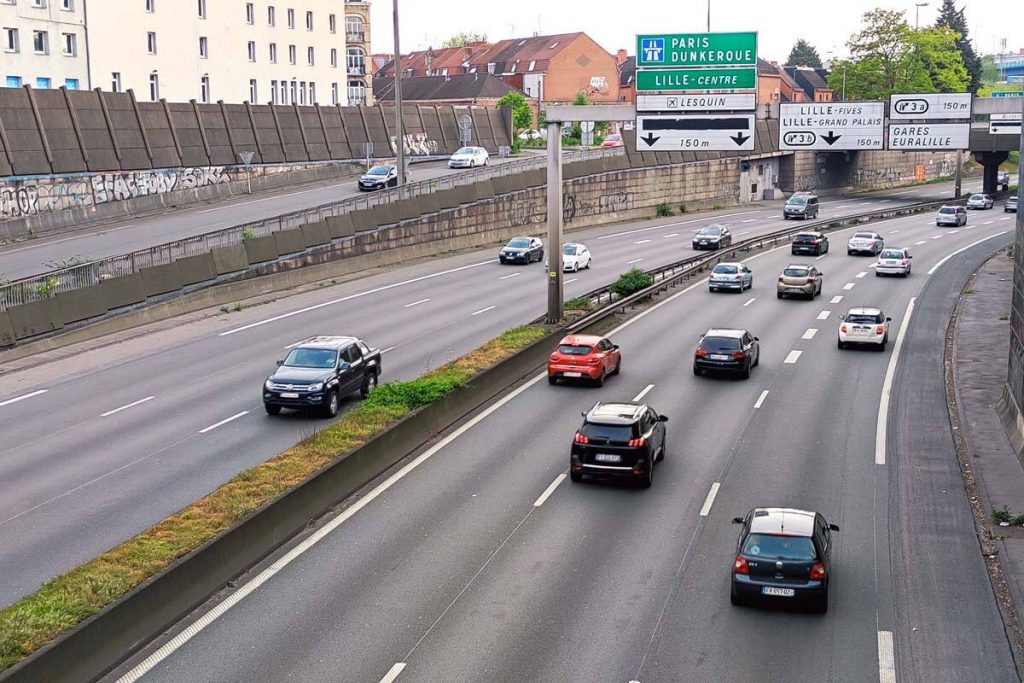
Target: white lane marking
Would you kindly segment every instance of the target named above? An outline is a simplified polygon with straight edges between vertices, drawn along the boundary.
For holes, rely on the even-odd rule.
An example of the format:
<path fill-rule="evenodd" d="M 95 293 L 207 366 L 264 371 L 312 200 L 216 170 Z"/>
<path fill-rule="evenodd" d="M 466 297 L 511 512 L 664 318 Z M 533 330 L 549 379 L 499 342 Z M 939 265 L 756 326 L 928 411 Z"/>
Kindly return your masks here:
<path fill-rule="evenodd" d="M 645 396 L 654 388 L 655 384 L 649 384 L 633 398 L 633 402 L 639 402 Z"/>
<path fill-rule="evenodd" d="M 956 229 L 949 231 L 949 234 L 956 234 L 961 230 L 957 229 Z"/>
<path fill-rule="evenodd" d="M 199 431 L 200 434 L 204 434 L 233 421 L 249 413 L 249 411 L 241 411 L 241 412 L 207 427 Z"/>
<path fill-rule="evenodd" d="M 315 310 L 395 288 L 478 267 L 495 263 L 494 259 L 438 272 L 375 288 L 292 311 L 219 333 L 219 336 L 227 336 Z"/>
<path fill-rule="evenodd" d="M 6 406 L 15 403 L 43 394 L 47 393 L 49 390 L 41 389 L 42 390 L 37 390 L 27 394 L 0 402 L 0 407 Z"/>
<path fill-rule="evenodd" d="M 836 207 L 838 209 L 845 209 L 850 208 L 850 205 L 841 205 Z"/>
<path fill-rule="evenodd" d="M 558 475 L 533 504 L 533 507 L 540 507 L 566 478 L 567 474 L 564 472 Z"/>
<path fill-rule="evenodd" d="M 746 235 L 750 233 L 750 231 L 743 231 L 737 233 L 737 236 L 741 236 Z"/>
<path fill-rule="evenodd" d="M 896 367 L 915 304 L 916 297 L 912 297 L 909 302 L 900 326 L 893 350 L 891 354 L 883 382 L 876 425 L 875 464 L 883 466 L 886 462 L 886 445 L 888 412 L 892 385 Z"/>
<path fill-rule="evenodd" d="M 403 306 L 406 308 L 414 307 L 419 305 L 430 301 L 430 298 L 425 298 L 405 305 Z"/>
<path fill-rule="evenodd" d="M 830 301 L 830 304 L 837 304 L 841 302 L 844 296 L 840 295 L 836 295 L 835 297 L 834 295 Z"/>
<path fill-rule="evenodd" d="M 406 666 L 405 662 L 399 662 L 393 665 L 393 666 L 381 680 L 380 683 L 393 683 Z"/>
<path fill-rule="evenodd" d="M 314 337 L 310 337 L 286 346 L 284 349 L 290 349 L 300 345 L 308 341 Z"/>
<path fill-rule="evenodd" d="M 964 228 L 965 230 L 972 229 L 977 226 L 973 225 L 968 225 Z"/>
<path fill-rule="evenodd" d="M 249 205 L 269 201 L 278 200 L 282 198 L 302 194 L 309 192 L 318 190 L 324 188 L 316 188 L 313 190 L 307 190 L 278 195 L 261 199 L 255 199 L 240 203 L 221 206 L 197 211 L 196 213 L 201 214 L 229 209 L 235 209 Z"/>
<path fill-rule="evenodd" d="M 890 193 L 894 195 L 895 196 L 900 196 L 913 193 L 916 190 L 909 190 L 901 192 L 893 193 Z"/>
<path fill-rule="evenodd" d="M 757 409 L 761 408 L 769 393 L 769 390 L 763 390 L 754 404 L 754 408 Z"/>
<path fill-rule="evenodd" d="M 499 276 L 499 280 L 511 279 L 512 278 L 518 277 L 522 274 L 520 273 L 512 273 L 514 274 L 507 275 L 500 277 Z"/>
<path fill-rule="evenodd" d="M 532 378 L 456 429 L 449 435 L 407 464 L 339 515 L 326 523 L 313 534 L 245 584 L 179 634 L 140 663 L 120 679 L 117 683 L 132 683 L 142 677 L 246 597 L 254 592 L 275 575 L 388 490 L 395 484 L 458 438 L 546 377 L 546 372 Z M 688 290 L 682 290 L 677 296 Z"/>
<path fill-rule="evenodd" d="M 488 307 L 484 308 L 472 313 L 473 316 L 475 316 L 492 310 L 496 308 L 496 304 Z"/>
<path fill-rule="evenodd" d="M 570 279 L 565 281 L 564 284 L 569 284 L 578 280 L 578 278 L 572 278 Z"/>
<path fill-rule="evenodd" d="M 645 259 L 642 258 L 638 258 L 626 262 L 628 266 L 630 264 L 635 264 Z"/>
<path fill-rule="evenodd" d="M 745 219 L 747 220 L 740 221 L 740 222 L 745 224 L 754 222 L 758 219 Z"/>
<path fill-rule="evenodd" d="M 900 230 L 899 229 L 895 229 L 893 230 L 889 230 L 890 234 L 895 234 L 900 232 Z"/>
<path fill-rule="evenodd" d="M 720 482 L 714 482 L 711 487 L 703 505 L 699 513 L 699 517 L 707 517 L 709 514 L 720 487 Z"/>
<path fill-rule="evenodd" d="M 897 679 L 896 674 L 893 633 L 889 631 L 880 631 L 878 633 L 878 645 L 879 679 L 880 683 L 896 683 Z"/>
<path fill-rule="evenodd" d="M 857 284 L 855 283 L 846 283 L 843 287 L 844 290 L 850 290 Z"/>
<path fill-rule="evenodd" d="M 866 276 L 867 274 L 867 272 L 860 272 L 854 277 L 858 278 L 862 278 Z"/>
<path fill-rule="evenodd" d="M 649 243 L 653 240 L 649 239 L 644 239 L 642 240 L 637 241 L 633 244 L 642 244 Z"/>
<path fill-rule="evenodd" d="M 661 238 L 670 238 L 679 236 L 679 233 L 671 233 L 669 234 L 665 235 Z"/>
<path fill-rule="evenodd" d="M 106 417 L 142 404 L 154 399 L 156 396 L 149 396 L 131 403 L 109 411 L 102 413 L 99 417 Z"/>
<path fill-rule="evenodd" d="M 935 235 L 930 238 L 931 239 L 938 239 L 942 238 L 943 235 Z"/>
<path fill-rule="evenodd" d="M 787 356 L 784 361 L 785 364 L 795 364 L 802 355 L 802 351 L 798 350 L 791 350 Z"/>
<path fill-rule="evenodd" d="M 827 320 L 830 315 L 831 311 L 829 310 L 823 310 L 818 314 L 817 319 L 820 320 Z"/>
<path fill-rule="evenodd" d="M 381 350 L 382 355 L 390 352 L 397 348 L 396 346 L 392 346 Z"/>
<path fill-rule="evenodd" d="M 808 328 L 802 336 L 801 339 L 805 340 L 809 340 L 813 339 L 817 332 L 817 328 Z"/>
<path fill-rule="evenodd" d="M 953 257 L 975 246 L 993 238 L 1006 234 L 1007 231 L 1002 231 L 978 240 L 949 254 L 933 266 L 927 273 L 928 276 L 932 274 Z"/>
<path fill-rule="evenodd" d="M 998 219 L 1001 221 L 1006 221 L 1011 219 L 1012 218 L 1008 216 Z"/>
<path fill-rule="evenodd" d="M 877 268 L 878 266 L 878 264 L 877 263 L 873 263 L 868 266 L 870 268 Z"/>
<path fill-rule="evenodd" d="M 922 240 L 914 243 L 916 247 L 917 246 L 922 245 L 926 243 L 926 240 Z"/>
<path fill-rule="evenodd" d="M 599 241 L 607 239 L 667 228 L 671 228 L 679 226 L 705 222 L 713 222 L 716 220 L 746 215 L 751 215 L 760 213 L 760 211 L 743 212 L 713 216 L 685 221 L 650 226 L 643 228 L 629 230 L 602 236 L 595 238 Z"/>
<path fill-rule="evenodd" d="M 825 258 L 827 254 L 823 254 L 816 257 L 816 260 L 821 260 Z"/>
<path fill-rule="evenodd" d="M 746 301 L 743 305 L 743 307 L 747 307 L 749 306 L 756 301 L 756 297 L 754 297 Z"/>
<path fill-rule="evenodd" d="M 994 223 L 994 221 L 992 220 L 988 221 L 982 224 L 984 225 L 990 225 Z"/>

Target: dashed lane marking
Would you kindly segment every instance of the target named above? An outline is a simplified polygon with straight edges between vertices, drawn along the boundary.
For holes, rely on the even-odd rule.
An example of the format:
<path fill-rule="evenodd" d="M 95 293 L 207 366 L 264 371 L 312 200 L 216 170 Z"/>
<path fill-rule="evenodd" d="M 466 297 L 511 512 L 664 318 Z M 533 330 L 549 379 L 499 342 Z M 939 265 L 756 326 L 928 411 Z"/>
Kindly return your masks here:
<path fill-rule="evenodd" d="M 801 339 L 805 340 L 809 340 L 813 339 L 817 332 L 817 328 L 808 328 L 802 336 Z"/>
<path fill-rule="evenodd" d="M 425 298 L 420 300 L 403 305 L 406 308 L 411 308 L 430 301 L 430 298 Z"/>
<path fill-rule="evenodd" d="M 798 350 L 791 350 L 787 356 L 784 361 L 785 364 L 795 364 L 802 355 L 802 351 Z"/>
<path fill-rule="evenodd" d="M 825 320 L 829 318 L 831 311 L 829 310 L 823 310 L 818 314 L 817 319 L 820 320 Z"/>
<path fill-rule="evenodd" d="M 473 316 L 479 315 L 495 309 L 497 305 L 493 305 L 479 310 L 472 313 Z"/>
<path fill-rule="evenodd" d="M 720 487 L 720 482 L 714 482 L 711 487 L 703 505 L 699 513 L 699 517 L 707 517 L 709 514 L 714 502 Z"/>
<path fill-rule="evenodd" d="M 749 306 L 756 301 L 756 297 L 754 297 L 746 301 L 743 305 L 743 307 L 747 307 Z"/>
<path fill-rule="evenodd" d="M 761 408 L 765 401 L 769 393 L 769 390 L 763 390 L 756 401 L 755 400 L 754 408 L 757 409 Z"/>
<path fill-rule="evenodd" d="M 633 398 L 633 402 L 638 402 L 644 398 L 654 387 L 654 384 L 649 384 Z"/>
<path fill-rule="evenodd" d="M 546 500 L 550 497 L 557 488 L 565 479 L 567 475 L 565 472 L 561 472 L 537 499 L 533 504 L 533 507 L 539 507 L 543 505 Z"/>
<path fill-rule="evenodd" d="M 156 396 L 149 396 L 144 398 L 101 414 L 100 417 L 105 417 L 110 416 L 131 408 L 147 402 L 154 399 Z"/>
<path fill-rule="evenodd" d="M 850 283 L 846 283 L 843 287 L 844 290 L 851 290 L 857 284 L 856 283 Z"/>
<path fill-rule="evenodd" d="M 242 411 L 232 416 L 218 422 L 200 430 L 199 434 L 205 434 L 224 425 L 234 421 L 248 414 L 250 411 Z"/>
<path fill-rule="evenodd" d="M 27 394 L 0 402 L 0 407 L 1 407 L 16 403 L 33 397 L 44 394 L 48 392 L 48 390 L 42 389 L 41 390 L 37 390 Z"/>

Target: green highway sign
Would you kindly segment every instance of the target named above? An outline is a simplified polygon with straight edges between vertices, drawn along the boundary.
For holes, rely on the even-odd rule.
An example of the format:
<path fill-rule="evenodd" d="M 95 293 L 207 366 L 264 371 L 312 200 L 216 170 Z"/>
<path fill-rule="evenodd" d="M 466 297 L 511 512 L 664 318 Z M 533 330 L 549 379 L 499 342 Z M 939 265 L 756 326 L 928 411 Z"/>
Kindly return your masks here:
<path fill-rule="evenodd" d="M 650 67 L 756 66 L 757 52 L 757 32 L 752 32 L 736 33 L 674 34 L 637 35 L 637 66 L 641 68 Z"/>
<path fill-rule="evenodd" d="M 638 70 L 636 74 L 636 88 L 638 92 L 664 91 L 669 92 L 723 90 L 750 90 L 756 88 L 756 68 L 713 68 Z"/>

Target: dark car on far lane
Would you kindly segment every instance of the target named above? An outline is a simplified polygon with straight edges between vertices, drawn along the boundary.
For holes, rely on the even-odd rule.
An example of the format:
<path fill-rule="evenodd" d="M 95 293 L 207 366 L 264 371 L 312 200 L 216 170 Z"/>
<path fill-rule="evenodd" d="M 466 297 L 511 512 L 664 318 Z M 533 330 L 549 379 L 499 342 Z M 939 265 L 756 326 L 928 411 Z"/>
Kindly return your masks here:
<path fill-rule="evenodd" d="M 370 191 L 383 189 L 397 186 L 397 167 L 389 165 L 379 165 L 371 168 L 358 179 L 358 186 L 360 191 Z"/>
<path fill-rule="evenodd" d="M 528 264 L 534 261 L 543 261 L 544 253 L 543 244 L 540 239 L 532 237 L 515 237 L 504 246 L 499 253 L 499 260 L 501 264 L 512 263 L 521 263 Z"/>
<path fill-rule="evenodd" d="M 586 475 L 634 480 L 646 488 L 652 486 L 655 463 L 665 458 L 667 417 L 657 414 L 649 405 L 633 402 L 599 403 L 588 411 L 583 411 L 584 421 L 574 436 L 570 457 L 570 477 L 573 482 L 581 482 Z"/>
<path fill-rule="evenodd" d="M 711 225 L 703 228 L 696 232 L 692 240 L 692 248 L 695 250 L 703 250 L 705 249 L 716 250 L 732 245 L 732 237 L 729 230 L 726 226 L 718 225 Z"/>
<path fill-rule="evenodd" d="M 337 415 L 341 398 L 358 391 L 364 399 L 377 385 L 382 368 L 380 351 L 371 348 L 355 337 L 323 336 L 312 338 L 291 349 L 286 358 L 278 363 L 278 369 L 266 379 L 263 388 L 263 402 L 268 415 L 278 415 L 282 408 L 317 411 L 329 418 Z"/>
<path fill-rule="evenodd" d="M 749 379 L 752 368 L 759 365 L 760 355 L 759 338 L 751 335 L 748 331 L 739 329 L 710 329 L 700 338 L 694 353 L 693 374 L 699 376 L 711 371 L 720 371 L 737 373 L 744 379 Z"/>
<path fill-rule="evenodd" d="M 795 234 L 791 246 L 791 253 L 794 255 L 806 254 L 818 256 L 829 252 L 829 244 L 828 237 L 822 233 L 817 231 L 806 231 Z"/>

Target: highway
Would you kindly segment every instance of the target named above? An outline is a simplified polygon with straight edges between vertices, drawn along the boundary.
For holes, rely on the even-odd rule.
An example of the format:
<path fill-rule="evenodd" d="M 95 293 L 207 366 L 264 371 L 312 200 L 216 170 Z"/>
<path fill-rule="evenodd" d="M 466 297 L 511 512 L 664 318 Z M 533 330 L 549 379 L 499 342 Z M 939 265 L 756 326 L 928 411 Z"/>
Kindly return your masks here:
<path fill-rule="evenodd" d="M 93 557 L 209 492 L 238 472 L 268 459 L 324 423 L 292 413 L 273 419 L 263 414 L 259 391 L 262 381 L 288 346 L 316 334 L 355 334 L 384 350 L 384 381 L 412 378 L 543 312 L 544 279 L 541 266 L 499 266 L 492 249 L 421 263 L 289 297 L 238 312 L 155 325 L 150 334 L 109 346 L 74 348 L 49 357 L 44 365 L 0 376 L 0 427 L 7 438 L 0 450 L 0 480 L 5 481 L 5 495 L 0 498 L 0 576 L 0 604 L 9 604 L 47 579 Z M 593 269 L 567 277 L 567 297 L 604 285 L 632 265 L 653 266 L 688 256 L 691 231 L 716 220 L 731 224 L 737 237 L 777 229 L 782 223 L 777 207 L 756 206 L 713 216 L 671 218 L 602 228 L 572 237 L 586 239 L 596 257 Z M 881 199 L 868 197 L 824 202 L 823 216 L 881 206 Z M 988 231 L 1002 224 L 1002 213 L 972 214 L 972 228 L 959 234 Z M 929 186 L 891 197 L 889 204 L 913 200 L 919 192 L 940 193 L 942 186 Z M 769 285 L 776 273 L 755 271 L 755 287 Z M 922 227 L 932 217 L 917 217 Z M 825 268 L 826 284 L 834 282 Z"/>
<path fill-rule="evenodd" d="M 843 246 L 853 228 L 832 233 L 832 251 L 818 262 L 825 275 L 825 291 L 816 301 L 776 300 L 773 277 L 793 258 L 785 247 L 750 257 L 756 286 L 744 294 L 710 294 L 702 281 L 676 293 L 610 334 L 623 350 L 624 371 L 600 388 L 546 384 L 542 374 L 530 379 L 332 519 L 309 540 L 270 559 L 277 571 L 261 575 L 262 566 L 108 679 L 159 681 L 329 680 L 344 681 L 911 681 L 1018 680 L 980 557 L 953 454 L 941 435 L 941 337 L 959 287 L 985 257 L 1013 240 L 1012 224 L 1000 214 L 978 212 L 966 229 L 936 229 L 929 214 L 876 223 L 889 246 L 910 246 L 915 272 L 907 279 L 873 277 L 870 258 L 846 256 Z M 728 602 L 728 578 L 738 529 L 730 519 L 759 504 L 812 508 L 838 524 L 829 614 L 733 607 Z M 583 411 L 597 401 L 641 397 L 668 418 L 669 447 L 650 490 L 598 483 L 572 484 L 564 478 L 570 441 Z M 748 382 L 691 375 L 691 352 L 699 333 L 711 326 L 744 326 L 762 339 L 762 362 Z M 836 350 L 837 317 L 850 305 L 881 305 L 893 319 L 889 351 Z M 894 418 L 879 448 L 875 429 L 880 407 Z M 890 364 L 894 370 L 891 413 L 881 397 Z M 922 388 L 934 390 L 938 366 L 938 396 L 921 398 Z M 938 427 L 921 437 L 921 419 Z M 606 261 L 600 241 L 591 238 L 592 249 Z M 660 241 L 666 228 L 643 233 Z M 190 638 L 170 639 L 187 627 Z"/>

